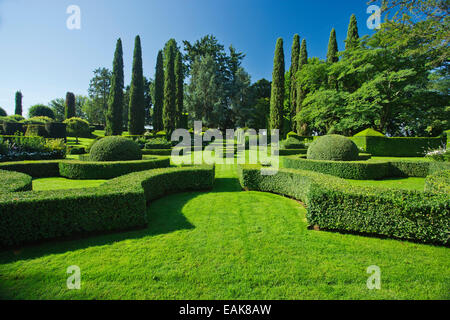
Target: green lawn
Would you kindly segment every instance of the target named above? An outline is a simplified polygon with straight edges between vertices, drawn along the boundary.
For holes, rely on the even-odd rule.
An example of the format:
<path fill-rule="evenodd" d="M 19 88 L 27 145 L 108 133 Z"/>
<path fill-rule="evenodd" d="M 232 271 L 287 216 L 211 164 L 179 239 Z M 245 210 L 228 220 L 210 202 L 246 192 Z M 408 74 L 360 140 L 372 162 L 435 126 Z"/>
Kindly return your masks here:
<path fill-rule="evenodd" d="M 357 180 L 345 179 L 350 183 L 355 185 L 366 186 L 371 186 L 383 188 L 405 189 L 408 190 L 418 190 L 423 191 L 425 186 L 425 178 L 411 177 L 406 178 L 389 178 L 381 180 Z"/>
<path fill-rule="evenodd" d="M 450 257 L 448 248 L 393 240 L 310 230 L 306 228 L 305 209 L 295 201 L 277 195 L 255 192 L 241 192 L 233 166 L 218 165 L 214 191 L 206 193 L 185 193 L 166 197 L 152 203 L 148 211 L 150 223 L 147 229 L 99 236 L 82 239 L 51 242 L 0 253 L 0 298 L 27 299 L 450 299 Z M 381 290 L 368 290 L 365 284 L 369 276 L 366 271 L 371 264 L 381 267 Z M 68 290 L 66 268 L 74 264 L 81 268 L 81 290 Z"/>
<path fill-rule="evenodd" d="M 33 183 L 33 191 L 52 190 L 65 189 L 84 188 L 97 187 L 104 183 L 107 180 L 72 180 L 60 177 L 56 177 L 52 178 L 48 178 L 34 179 L 32 183 Z"/>

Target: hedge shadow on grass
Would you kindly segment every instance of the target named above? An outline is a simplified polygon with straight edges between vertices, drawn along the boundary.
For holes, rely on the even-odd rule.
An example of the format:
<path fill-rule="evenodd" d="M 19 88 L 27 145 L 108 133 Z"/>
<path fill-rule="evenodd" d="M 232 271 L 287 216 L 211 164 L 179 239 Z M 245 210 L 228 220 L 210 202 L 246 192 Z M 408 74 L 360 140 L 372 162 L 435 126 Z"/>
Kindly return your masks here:
<path fill-rule="evenodd" d="M 170 202 L 174 206 L 166 212 L 153 212 L 153 215 L 150 214 L 152 204 L 156 204 L 160 201 L 167 201 L 166 197 L 154 201 L 147 208 L 146 214 L 149 222 L 147 227 L 126 229 L 120 231 L 102 232 L 86 237 L 86 234 L 40 241 L 19 247 L 13 247 L 0 252 L 0 264 L 4 264 L 19 261 L 23 261 L 33 259 L 52 254 L 60 254 L 76 250 L 86 249 L 92 247 L 104 246 L 127 240 L 138 240 L 147 237 L 153 237 L 183 230 L 193 230 L 195 227 L 185 216 L 182 212 L 187 203 L 199 196 L 204 195 L 204 192 L 188 192 L 166 196 L 175 200 Z"/>

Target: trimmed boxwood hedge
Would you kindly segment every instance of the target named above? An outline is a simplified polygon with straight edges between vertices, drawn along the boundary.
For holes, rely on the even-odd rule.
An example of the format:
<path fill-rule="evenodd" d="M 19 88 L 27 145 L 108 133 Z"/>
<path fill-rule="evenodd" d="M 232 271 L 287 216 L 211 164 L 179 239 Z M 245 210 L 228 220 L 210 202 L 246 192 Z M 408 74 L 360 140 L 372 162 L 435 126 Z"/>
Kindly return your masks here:
<path fill-rule="evenodd" d="M 426 161 L 396 161 L 374 162 L 356 161 L 352 162 L 346 161 L 334 161 L 310 160 L 294 156 L 282 158 L 282 163 L 284 168 L 298 169 L 303 170 L 309 170 L 331 175 L 346 179 L 365 180 L 372 180 L 381 179 L 389 177 L 425 177 L 434 172 L 447 169 L 450 169 L 450 163 Z"/>
<path fill-rule="evenodd" d="M 283 167 L 288 168 L 314 171 L 335 176 L 346 179 L 369 180 L 381 179 L 389 175 L 390 170 L 388 162 L 370 162 L 336 161 L 312 160 L 304 159 L 296 157 L 285 157 L 283 160 Z"/>
<path fill-rule="evenodd" d="M 275 175 L 262 175 L 259 166 L 239 166 L 239 176 L 242 187 L 246 189 L 282 194 L 305 202 L 307 206 L 307 220 L 310 227 L 317 226 L 321 229 L 377 235 L 428 243 L 448 244 L 449 236 L 450 206 L 450 196 L 441 193 L 371 188 L 351 185 L 339 178 L 311 171 L 287 169 L 279 169 Z"/>
<path fill-rule="evenodd" d="M 37 178 L 56 177 L 60 176 L 59 171 L 59 163 L 63 160 L 44 160 L 42 161 L 28 161 L 12 162 L 8 162 L 0 163 L 0 169 L 3 170 L 18 172 L 24 173 L 33 177 L 33 178 Z"/>
<path fill-rule="evenodd" d="M 6 192 L 0 193 L 0 247 L 8 247 L 36 241 L 74 235 L 91 234 L 97 232 L 123 230 L 146 226 L 148 222 L 146 211 L 147 205 L 150 201 L 169 193 L 192 190 L 204 190 L 212 188 L 214 181 L 214 166 L 199 166 L 194 167 L 166 168 L 137 172 L 111 180 L 99 187 L 82 189 L 45 191 L 12 193 Z"/>
<path fill-rule="evenodd" d="M 427 151 L 437 149 L 447 142 L 445 137 L 428 138 L 424 137 L 391 137 L 393 138 L 377 136 L 357 136 L 350 138 L 355 142 L 358 147 L 375 156 L 384 156 L 407 157 L 423 156 Z"/>
<path fill-rule="evenodd" d="M 32 178 L 28 175 L 21 173 L 17 172 L 13 172 L 2 170 L 0 170 L 1 183 L 0 186 L 0 193 L 12 192 L 27 191 L 32 190 Z"/>
<path fill-rule="evenodd" d="M 279 156 L 287 156 L 292 155 L 305 154 L 306 156 L 307 150 L 308 149 L 279 149 Z"/>
<path fill-rule="evenodd" d="M 172 151 L 172 149 L 143 149 L 142 152 L 143 155 L 154 155 L 167 156 L 171 155 Z"/>
<path fill-rule="evenodd" d="M 158 168 L 168 167 L 170 164 L 170 158 L 151 158 L 146 160 L 119 162 L 90 162 L 70 160 L 27 161 L 23 162 L 10 162 L 0 163 L 0 170 L 14 171 L 24 173 L 36 178 L 56 177 L 61 176 L 72 179 L 111 179 L 135 171 L 140 171 Z"/>
<path fill-rule="evenodd" d="M 434 192 L 444 193 L 445 194 L 450 195 L 450 170 L 445 170 L 443 171 L 439 171 L 435 173 L 428 176 L 425 181 L 425 191 Z"/>
<path fill-rule="evenodd" d="M 157 168 L 170 167 L 170 158 L 156 159 L 151 159 L 134 161 L 100 162 L 72 161 L 63 161 L 59 163 L 59 174 L 63 177 L 71 179 L 89 180 L 102 179 L 109 179 L 133 172 L 148 170 Z"/>

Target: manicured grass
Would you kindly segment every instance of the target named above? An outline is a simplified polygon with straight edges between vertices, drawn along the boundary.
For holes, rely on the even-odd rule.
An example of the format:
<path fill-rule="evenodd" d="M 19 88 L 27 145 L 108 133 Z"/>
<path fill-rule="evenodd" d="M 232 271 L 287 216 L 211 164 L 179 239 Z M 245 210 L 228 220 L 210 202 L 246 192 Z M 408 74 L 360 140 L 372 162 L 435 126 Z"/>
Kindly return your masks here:
<path fill-rule="evenodd" d="M 384 188 L 389 188 L 411 190 L 416 190 L 423 191 L 425 186 L 425 178 L 411 177 L 407 178 L 389 178 L 381 180 L 355 180 L 345 179 L 350 183 L 355 185 L 366 186 L 370 186 Z"/>
<path fill-rule="evenodd" d="M 0 253 L 0 297 L 18 299 L 450 299 L 450 261 L 449 248 L 393 240 L 310 230 L 306 228 L 305 209 L 293 200 L 271 194 L 241 191 L 233 166 L 218 165 L 214 191 L 206 193 L 185 193 L 166 197 L 152 203 L 148 211 L 150 223 L 147 229 L 75 240 L 58 241 Z M 75 264 L 81 268 L 81 290 L 66 289 L 67 268 Z M 372 264 L 381 267 L 381 290 L 369 290 L 365 284 L 369 276 L 366 271 Z"/>
<path fill-rule="evenodd" d="M 55 177 L 53 178 L 47 178 L 37 179 L 33 180 L 33 190 L 37 191 L 48 190 L 68 189 L 97 187 L 104 183 L 107 180 L 72 180 L 60 177 Z"/>

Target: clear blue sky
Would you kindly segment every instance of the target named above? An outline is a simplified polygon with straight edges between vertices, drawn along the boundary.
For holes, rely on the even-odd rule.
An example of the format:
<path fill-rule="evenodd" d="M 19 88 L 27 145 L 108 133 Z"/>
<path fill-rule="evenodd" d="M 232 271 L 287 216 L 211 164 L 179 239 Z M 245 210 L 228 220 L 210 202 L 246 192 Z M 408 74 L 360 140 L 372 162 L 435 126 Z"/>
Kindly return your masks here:
<path fill-rule="evenodd" d="M 93 70 L 98 67 L 111 67 L 116 40 L 120 37 L 123 42 L 126 84 L 130 81 L 134 37 L 139 33 L 142 39 L 144 74 L 153 79 L 157 52 L 169 38 L 175 38 L 180 45 L 182 40 L 194 41 L 207 34 L 214 34 L 227 48 L 230 44 L 247 54 L 243 64 L 254 82 L 262 77 L 271 80 L 274 47 L 277 38 L 282 37 L 285 42 L 286 68 L 290 66 L 290 51 L 293 35 L 297 33 L 308 42 L 309 55 L 325 58 L 330 29 L 336 27 L 339 49 L 343 48 L 350 15 L 354 12 L 358 19 L 360 35 L 373 33 L 365 26 L 368 17 L 366 0 L 346 0 L 340 1 L 308 0 L 148 0 L 0 0 L 0 105 L 11 115 L 14 111 L 14 94 L 16 90 L 23 90 L 25 115 L 29 106 L 38 103 L 46 104 L 52 99 L 65 96 L 67 91 L 86 95 Z M 69 16 L 66 12 L 68 5 L 78 5 L 81 10 L 81 30 L 68 30 L 65 22 Z"/>

